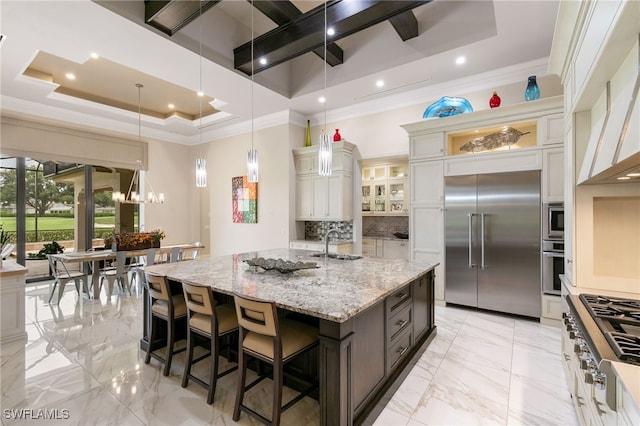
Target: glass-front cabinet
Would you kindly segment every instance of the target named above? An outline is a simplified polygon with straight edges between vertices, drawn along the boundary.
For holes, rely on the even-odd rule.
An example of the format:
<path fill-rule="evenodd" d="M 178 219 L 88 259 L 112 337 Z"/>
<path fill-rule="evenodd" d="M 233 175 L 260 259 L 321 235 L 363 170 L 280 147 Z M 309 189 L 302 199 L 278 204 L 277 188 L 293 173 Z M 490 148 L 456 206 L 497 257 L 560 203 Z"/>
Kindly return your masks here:
<path fill-rule="evenodd" d="M 406 201 L 405 194 L 408 194 L 408 163 L 404 162 L 397 163 L 389 163 L 370 165 L 363 165 L 362 174 L 363 174 L 362 185 L 362 215 L 408 215 L 408 207 Z"/>

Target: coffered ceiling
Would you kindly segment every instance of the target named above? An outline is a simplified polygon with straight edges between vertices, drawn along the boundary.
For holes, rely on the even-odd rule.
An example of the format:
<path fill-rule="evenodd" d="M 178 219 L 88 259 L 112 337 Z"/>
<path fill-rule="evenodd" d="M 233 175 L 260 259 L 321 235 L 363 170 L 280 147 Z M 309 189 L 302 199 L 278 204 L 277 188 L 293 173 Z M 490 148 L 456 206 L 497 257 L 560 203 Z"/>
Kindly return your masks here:
<path fill-rule="evenodd" d="M 318 102 L 319 95 L 326 95 L 328 111 L 379 109 L 395 104 L 458 94 L 457 90 L 524 81 L 529 73 L 545 74 L 558 5 L 557 1 L 485 1 L 481 0 L 385 1 L 334 0 L 326 3 L 327 26 L 335 25 L 336 35 L 327 37 L 327 67 L 324 60 L 324 1 L 254 1 L 254 5 L 244 0 L 162 1 L 23 1 L 2 0 L 0 7 L 3 39 L 0 49 L 2 60 L 2 115 L 27 115 L 72 122 L 124 133 L 137 133 L 138 90 L 135 83 L 143 84 L 140 100 L 146 135 L 185 144 L 199 143 L 199 129 L 206 131 L 205 141 L 239 129 L 253 117 L 268 121 L 283 115 L 300 119 L 318 116 L 326 107 Z M 254 81 L 251 85 L 251 43 L 254 38 Z M 454 63 L 459 56 L 467 59 L 461 66 Z M 75 80 L 68 80 L 67 73 L 75 74 Z M 502 81 L 490 76 L 497 71 Z M 195 95 L 201 89 L 205 97 Z"/>

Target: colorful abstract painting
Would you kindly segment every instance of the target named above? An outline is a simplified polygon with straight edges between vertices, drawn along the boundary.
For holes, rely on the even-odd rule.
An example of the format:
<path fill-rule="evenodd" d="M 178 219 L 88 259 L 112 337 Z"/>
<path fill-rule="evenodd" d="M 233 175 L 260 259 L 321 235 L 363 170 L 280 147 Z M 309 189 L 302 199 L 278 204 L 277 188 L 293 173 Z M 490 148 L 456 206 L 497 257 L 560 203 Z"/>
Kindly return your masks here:
<path fill-rule="evenodd" d="M 249 183 L 246 176 L 232 177 L 232 217 L 234 223 L 257 223 L 257 183 Z"/>

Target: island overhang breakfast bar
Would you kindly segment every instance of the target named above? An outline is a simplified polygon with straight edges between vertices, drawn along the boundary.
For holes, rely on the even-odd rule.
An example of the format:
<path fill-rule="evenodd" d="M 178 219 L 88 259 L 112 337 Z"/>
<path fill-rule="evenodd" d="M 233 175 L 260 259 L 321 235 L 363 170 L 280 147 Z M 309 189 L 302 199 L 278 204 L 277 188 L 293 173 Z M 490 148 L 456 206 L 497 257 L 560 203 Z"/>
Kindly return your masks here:
<path fill-rule="evenodd" d="M 326 259 L 312 256 L 313 252 L 293 249 L 273 249 L 215 257 L 201 257 L 192 261 L 155 265 L 144 268 L 149 272 L 166 275 L 172 284 L 179 287 L 181 283 L 211 286 L 218 298 L 226 298 L 236 294 L 276 302 L 278 309 L 306 317 L 318 322 L 320 339 L 316 363 L 309 357 L 305 373 L 318 378 L 319 384 L 320 425 L 343 425 L 360 424 L 374 408 L 385 392 L 408 367 L 413 355 L 435 338 L 434 302 L 434 264 L 365 257 L 354 260 Z M 286 274 L 250 266 L 244 261 L 259 257 L 318 263 L 319 268 L 302 270 Z M 141 341 L 141 347 L 147 348 L 146 335 Z"/>

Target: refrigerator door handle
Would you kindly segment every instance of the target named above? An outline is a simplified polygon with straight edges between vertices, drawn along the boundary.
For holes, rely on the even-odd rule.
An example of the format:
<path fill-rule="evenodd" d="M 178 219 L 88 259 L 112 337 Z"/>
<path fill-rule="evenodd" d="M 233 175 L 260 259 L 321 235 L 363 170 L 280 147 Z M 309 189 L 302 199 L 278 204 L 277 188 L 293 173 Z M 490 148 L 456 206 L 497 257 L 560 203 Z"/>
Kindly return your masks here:
<path fill-rule="evenodd" d="M 481 269 L 485 269 L 485 217 L 485 213 L 481 214 Z"/>
<path fill-rule="evenodd" d="M 468 213 L 468 266 L 469 268 L 473 268 L 475 266 L 472 262 L 472 224 L 474 213 Z"/>

